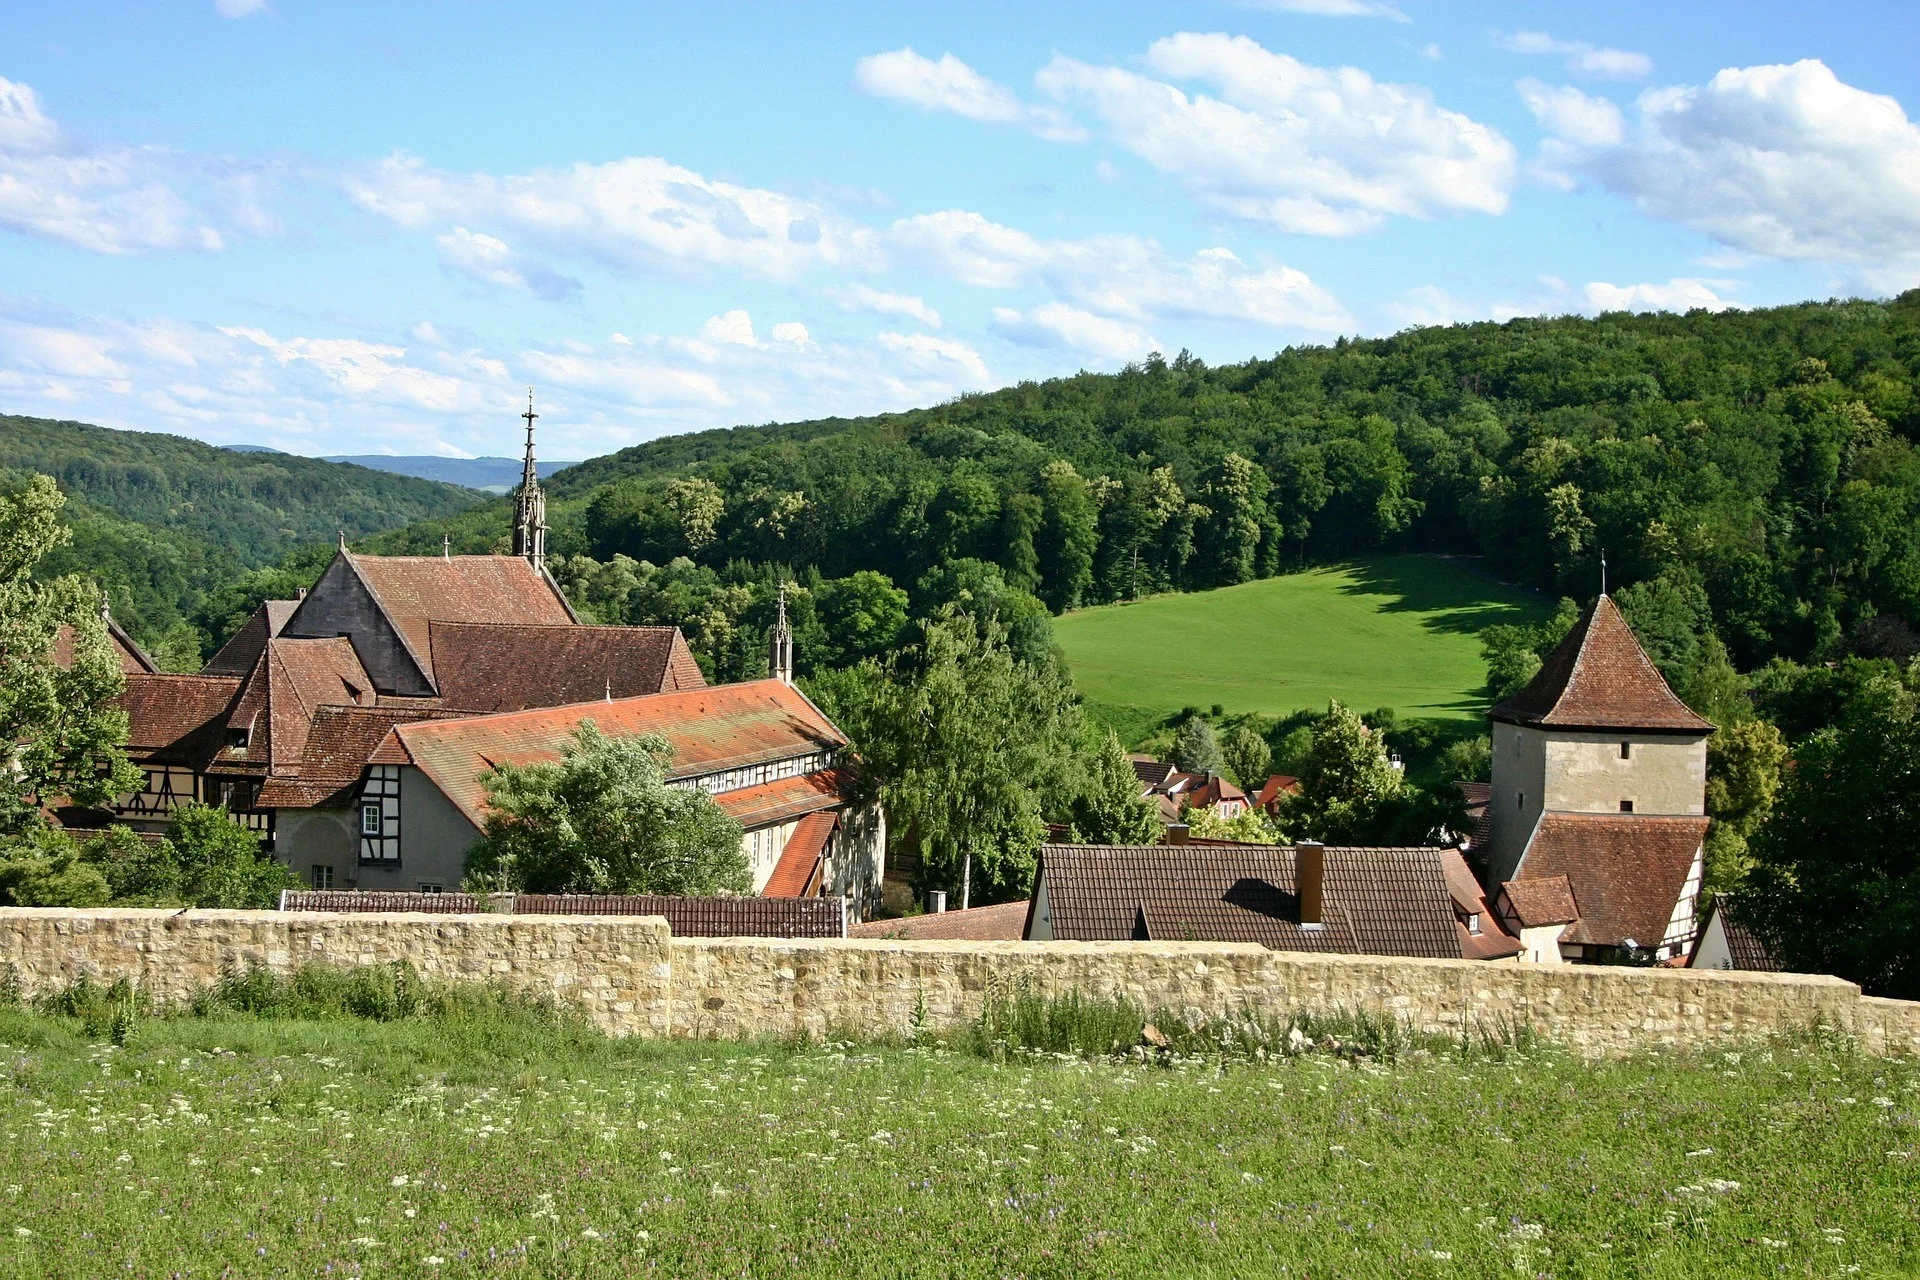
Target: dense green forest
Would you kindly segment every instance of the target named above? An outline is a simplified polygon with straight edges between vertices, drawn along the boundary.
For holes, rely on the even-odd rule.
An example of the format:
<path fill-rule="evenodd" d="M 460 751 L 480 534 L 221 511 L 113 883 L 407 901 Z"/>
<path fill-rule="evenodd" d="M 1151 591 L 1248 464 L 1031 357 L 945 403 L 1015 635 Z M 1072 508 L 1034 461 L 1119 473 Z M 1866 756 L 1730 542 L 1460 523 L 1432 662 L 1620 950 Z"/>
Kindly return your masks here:
<path fill-rule="evenodd" d="M 304 550 L 309 563 L 315 547 L 331 546 L 339 531 L 355 539 L 405 524 L 447 516 L 473 505 L 479 495 L 458 487 L 286 454 L 224 450 L 177 436 L 112 430 L 71 422 L 0 415 L 0 486 L 26 472 L 52 475 L 70 499 L 65 514 L 75 534 L 71 543 L 51 554 L 41 571 L 50 575 L 83 571 L 108 588 L 116 618 L 168 665 L 192 670 L 232 626 L 232 588 L 246 572 L 277 565 Z"/>

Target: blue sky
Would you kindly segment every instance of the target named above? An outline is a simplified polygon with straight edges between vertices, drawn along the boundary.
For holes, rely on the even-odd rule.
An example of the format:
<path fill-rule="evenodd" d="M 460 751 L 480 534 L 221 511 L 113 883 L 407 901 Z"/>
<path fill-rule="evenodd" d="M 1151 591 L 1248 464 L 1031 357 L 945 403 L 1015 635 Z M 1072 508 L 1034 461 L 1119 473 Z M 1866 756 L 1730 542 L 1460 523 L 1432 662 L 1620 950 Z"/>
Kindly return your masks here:
<path fill-rule="evenodd" d="M 1920 5 L 1435 3 L 1431 0 L 1272 0 L 1186 4 L 390 5 L 238 0 L 112 5 L 13 2 L 0 41 L 0 409 L 303 452 L 512 453 L 525 387 L 537 386 L 547 456 L 582 457 L 676 430 L 914 407 L 978 389 L 1188 349 L 1214 363 L 1413 324 L 1613 309 L 1757 306 L 1830 295 L 1886 296 L 1920 281 Z"/>

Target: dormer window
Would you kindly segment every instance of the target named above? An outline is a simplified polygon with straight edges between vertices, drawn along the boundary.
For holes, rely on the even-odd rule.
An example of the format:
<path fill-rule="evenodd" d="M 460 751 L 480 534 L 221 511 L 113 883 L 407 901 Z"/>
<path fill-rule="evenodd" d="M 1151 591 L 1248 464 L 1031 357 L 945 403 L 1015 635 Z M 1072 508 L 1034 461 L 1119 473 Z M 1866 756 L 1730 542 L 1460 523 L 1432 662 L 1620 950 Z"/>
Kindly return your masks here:
<path fill-rule="evenodd" d="M 250 741 L 250 727 L 230 727 L 227 732 L 227 744 L 230 749 L 237 751 L 244 751 L 248 748 Z"/>
<path fill-rule="evenodd" d="M 1466 926 L 1470 934 L 1477 936 L 1482 934 L 1481 913 L 1476 912 L 1467 914 Z"/>

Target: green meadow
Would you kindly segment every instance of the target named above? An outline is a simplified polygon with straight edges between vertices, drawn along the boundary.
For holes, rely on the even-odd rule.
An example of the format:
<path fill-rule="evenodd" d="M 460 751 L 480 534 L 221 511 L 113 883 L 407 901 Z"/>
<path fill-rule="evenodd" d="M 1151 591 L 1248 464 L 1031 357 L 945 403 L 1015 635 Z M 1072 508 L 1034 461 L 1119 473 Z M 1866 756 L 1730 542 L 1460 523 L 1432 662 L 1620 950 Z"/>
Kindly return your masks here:
<path fill-rule="evenodd" d="M 1385 1056 L 1321 1048 L 1291 1056 L 988 1054 L 961 1043 L 888 1046 L 617 1041 L 532 1018 L 140 1018 L 92 1039 L 80 1020 L 10 1009 L 0 1017 L 0 1277 L 191 1276 L 1345 1276 L 1349 1277 L 1911 1275 L 1920 1270 L 1919 1070 L 1812 1037 L 1596 1064 L 1541 1047 L 1405 1047 Z"/>
<path fill-rule="evenodd" d="M 1189 707 L 1279 716 L 1303 709 L 1322 710 L 1333 698 L 1362 711 L 1389 706 L 1404 720 L 1471 720 L 1483 713 L 1485 673 L 1477 635 L 1495 623 L 1536 623 L 1552 613 L 1552 602 L 1541 595 L 1494 581 L 1468 559 L 1408 554 L 1375 558 L 1204 592 L 1171 594 L 1072 612 L 1055 620 L 1055 632 L 1080 691 L 1097 713 L 1117 722 L 1156 720 Z"/>

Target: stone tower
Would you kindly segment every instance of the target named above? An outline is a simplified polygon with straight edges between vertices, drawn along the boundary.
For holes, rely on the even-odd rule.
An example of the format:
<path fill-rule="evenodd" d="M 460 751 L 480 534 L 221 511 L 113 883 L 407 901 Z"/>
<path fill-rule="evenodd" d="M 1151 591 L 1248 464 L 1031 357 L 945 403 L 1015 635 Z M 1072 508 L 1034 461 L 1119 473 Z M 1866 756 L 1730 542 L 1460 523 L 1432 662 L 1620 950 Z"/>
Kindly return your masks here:
<path fill-rule="evenodd" d="M 513 554 L 527 559 L 537 571 L 544 572 L 546 525 L 544 495 L 540 487 L 535 456 L 534 423 L 539 415 L 533 410 L 533 390 L 528 388 L 528 408 L 522 416 L 527 423 L 522 482 L 518 490 L 517 511 L 513 543 Z"/>
<path fill-rule="evenodd" d="M 1513 879 L 1544 817 L 1557 814 L 1701 818 L 1704 814 L 1706 739 L 1714 727 L 1683 704 L 1645 654 L 1615 604 L 1603 593 L 1522 691 L 1492 709 L 1492 786 L 1488 813 L 1490 834 L 1482 854 L 1491 884 Z"/>

